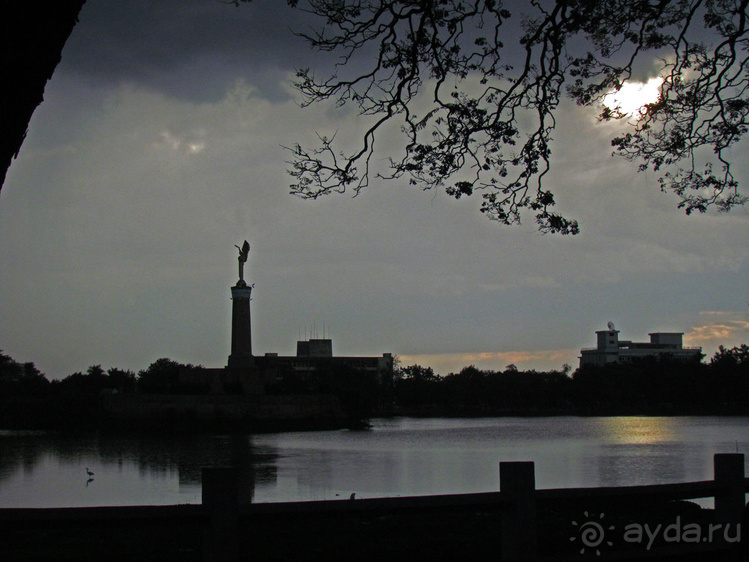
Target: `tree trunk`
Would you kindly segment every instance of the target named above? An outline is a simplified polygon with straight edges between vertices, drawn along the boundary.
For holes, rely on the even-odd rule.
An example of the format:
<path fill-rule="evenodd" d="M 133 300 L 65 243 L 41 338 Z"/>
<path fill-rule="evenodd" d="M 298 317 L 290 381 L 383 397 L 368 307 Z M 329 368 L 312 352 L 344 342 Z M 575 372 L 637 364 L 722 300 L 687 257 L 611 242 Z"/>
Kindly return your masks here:
<path fill-rule="evenodd" d="M 0 7 L 0 21 L 2 25 L 0 60 L 0 116 L 0 190 L 3 184 L 12 159 L 16 157 L 24 140 L 31 117 L 36 108 L 43 100 L 44 89 L 61 59 L 63 47 L 77 22 L 79 13 L 86 0 L 64 0 L 42 4 L 28 0 L 5 0 Z"/>

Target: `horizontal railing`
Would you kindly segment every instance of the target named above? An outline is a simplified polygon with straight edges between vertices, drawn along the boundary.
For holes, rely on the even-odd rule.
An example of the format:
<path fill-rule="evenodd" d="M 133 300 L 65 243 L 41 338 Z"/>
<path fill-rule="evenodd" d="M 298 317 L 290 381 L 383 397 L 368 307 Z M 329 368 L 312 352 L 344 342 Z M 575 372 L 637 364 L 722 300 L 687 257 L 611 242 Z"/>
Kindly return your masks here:
<path fill-rule="evenodd" d="M 535 489 L 535 471 L 533 462 L 500 462 L 500 491 L 466 494 L 358 499 L 279 503 L 241 504 L 239 490 L 239 472 L 233 468 L 203 468 L 202 505 L 102 507 L 84 508 L 0 509 L 0 529 L 15 524 L 19 526 L 87 523 L 91 521 L 181 521 L 204 525 L 203 559 L 228 561 L 239 560 L 240 521 L 245 518 L 275 515 L 315 516 L 324 514 L 397 513 L 412 510 L 450 510 L 489 507 L 502 513 L 501 561 L 532 561 L 538 559 L 537 506 L 539 502 L 591 499 L 647 499 L 678 500 L 704 498 L 715 498 L 715 521 L 724 524 L 739 525 L 745 516 L 745 495 L 749 488 L 749 479 L 744 476 L 744 454 L 715 454 L 714 459 L 714 479 L 708 481 L 619 487 Z"/>

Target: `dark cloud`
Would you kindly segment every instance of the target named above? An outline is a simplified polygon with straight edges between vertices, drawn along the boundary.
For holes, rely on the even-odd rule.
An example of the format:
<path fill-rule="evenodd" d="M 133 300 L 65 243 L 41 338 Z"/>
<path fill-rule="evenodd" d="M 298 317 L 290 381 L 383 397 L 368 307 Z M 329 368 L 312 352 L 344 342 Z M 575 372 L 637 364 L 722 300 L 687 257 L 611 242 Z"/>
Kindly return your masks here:
<path fill-rule="evenodd" d="M 300 48 L 302 40 L 294 35 L 292 29 L 301 29 L 303 14 L 288 7 L 285 2 L 261 1 L 239 7 L 216 0 L 162 0 L 158 2 L 143 0 L 116 2 L 89 0 L 84 6 L 79 23 L 65 48 L 62 71 L 75 73 L 91 84 L 106 87 L 129 83 L 148 88 L 175 98 L 195 102 L 209 102 L 219 100 L 240 79 L 254 84 L 260 95 L 269 99 L 285 98 L 284 86 L 288 79 L 288 72 L 304 62 L 300 58 L 307 50 Z"/>

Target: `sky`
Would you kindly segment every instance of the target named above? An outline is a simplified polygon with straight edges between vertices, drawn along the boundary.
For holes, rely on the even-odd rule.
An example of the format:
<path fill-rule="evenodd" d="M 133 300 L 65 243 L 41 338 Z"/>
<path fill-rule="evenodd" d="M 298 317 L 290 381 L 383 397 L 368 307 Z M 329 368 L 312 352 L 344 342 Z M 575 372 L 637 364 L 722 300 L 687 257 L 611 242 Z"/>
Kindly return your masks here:
<path fill-rule="evenodd" d="M 595 111 L 565 102 L 560 108 L 548 184 L 556 196 L 558 210 L 581 222 L 578 236 L 541 235 L 531 220 L 512 228 L 489 221 L 478 212 L 481 200 L 422 191 L 402 181 L 375 180 L 355 199 L 345 193 L 307 202 L 290 195 L 286 147 L 325 134 L 354 135 L 362 122 L 352 110 L 326 106 L 302 108 L 292 84 L 295 69 L 322 63 L 292 31 L 305 28 L 305 15 L 281 2 L 257 1 L 239 8 L 216 0 L 130 1 L 88 0 L 29 127 L 28 135 L 0 193 L 0 349 L 19 362 L 31 361 L 50 378 L 60 378 L 95 365 L 140 371 L 160 357 L 211 367 L 225 366 L 230 349 L 230 288 L 237 280 L 237 248 L 246 239 L 252 244 L 244 278 L 254 285 L 252 305 L 253 353 L 294 355 L 298 338 L 332 337 L 334 355 L 396 355 L 404 366 L 418 363 L 444 375 L 471 364 L 483 369 L 560 369 L 565 363 L 577 368 L 580 348 L 595 346 L 595 332 L 613 321 L 624 340 L 647 341 L 650 331 L 684 332 L 684 345 L 700 346 L 709 358 L 718 347 L 749 343 L 749 208 L 685 217 L 674 196 L 660 192 L 653 173 L 636 173 L 636 165 L 611 156 L 610 140 L 624 125 L 617 123 L 596 124 Z M 749 168 L 739 157 L 737 178 L 749 181 Z"/>

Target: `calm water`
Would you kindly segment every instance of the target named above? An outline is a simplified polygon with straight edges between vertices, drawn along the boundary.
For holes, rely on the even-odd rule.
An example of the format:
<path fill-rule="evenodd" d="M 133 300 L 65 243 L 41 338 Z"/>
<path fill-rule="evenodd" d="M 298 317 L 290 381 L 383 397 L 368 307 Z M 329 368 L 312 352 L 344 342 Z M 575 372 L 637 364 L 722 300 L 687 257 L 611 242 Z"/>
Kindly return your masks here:
<path fill-rule="evenodd" d="M 498 465 L 500 461 L 535 460 L 537 488 L 649 484 L 712 479 L 712 454 L 720 452 L 749 452 L 749 418 L 691 417 L 555 417 L 551 418 L 413 419 L 376 420 L 371 430 L 285 433 L 245 436 L 156 437 L 152 436 L 70 436 L 44 432 L 0 432 L 0 507 L 36 507 L 200 503 L 200 469 L 204 466 L 239 466 L 246 497 L 255 502 L 267 502 L 347 498 L 353 491 L 360 497 L 374 497 L 498 491 Z M 95 473 L 89 479 L 86 468 Z"/>

